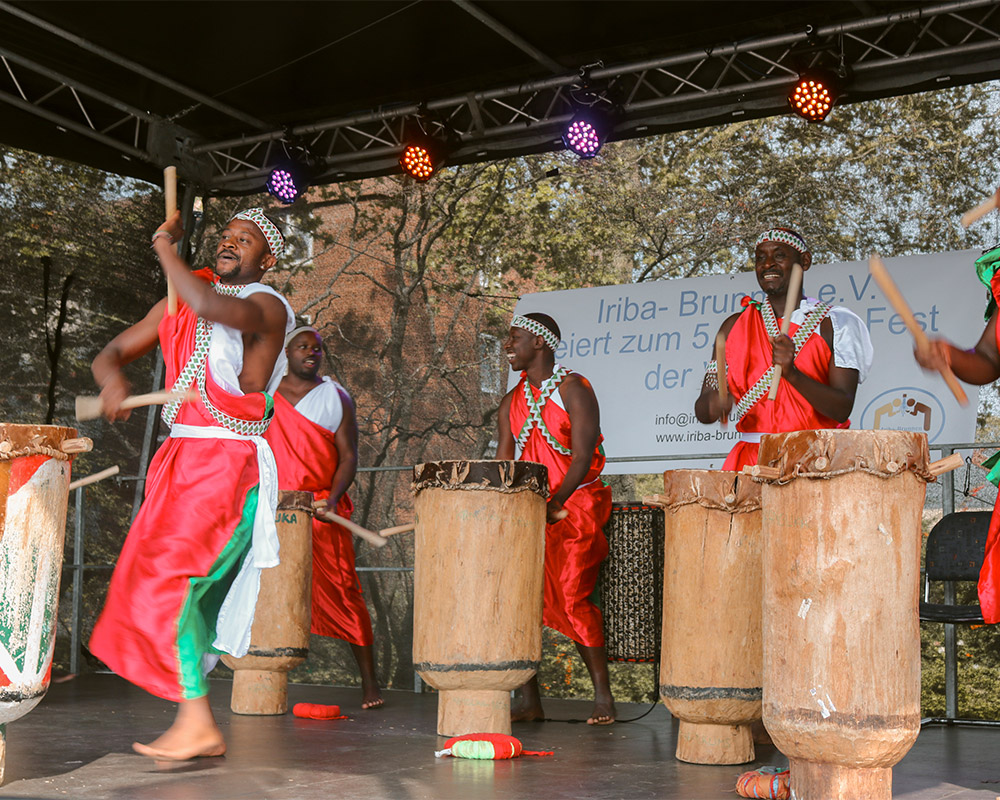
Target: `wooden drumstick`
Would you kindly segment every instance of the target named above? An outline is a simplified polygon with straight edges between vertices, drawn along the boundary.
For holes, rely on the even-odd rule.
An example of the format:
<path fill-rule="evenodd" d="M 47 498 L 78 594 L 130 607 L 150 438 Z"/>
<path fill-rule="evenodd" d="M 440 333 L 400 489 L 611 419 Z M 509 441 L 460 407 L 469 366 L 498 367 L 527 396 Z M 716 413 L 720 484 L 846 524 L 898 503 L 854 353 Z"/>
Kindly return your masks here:
<path fill-rule="evenodd" d="M 791 315 L 800 303 L 803 272 L 801 265 L 797 262 L 793 265 L 788 287 L 784 312 L 780 329 L 781 334 L 787 335 L 791 324 Z M 768 394 L 768 400 L 775 400 L 781 376 L 781 366 L 776 366 L 775 371 Z"/>
<path fill-rule="evenodd" d="M 176 399 L 184 401 L 192 401 L 198 399 L 198 393 L 194 391 L 176 393 L 167 391 L 163 391 L 130 396 L 121 403 L 120 409 L 127 409 L 168 403 Z M 103 400 L 98 396 L 77 396 L 75 405 L 76 417 L 78 421 L 85 421 L 96 419 L 103 414 Z"/>
<path fill-rule="evenodd" d="M 177 191 L 176 166 L 166 166 L 164 170 L 164 194 L 166 219 L 170 219 L 177 210 Z M 177 301 L 176 290 L 171 279 L 167 276 L 167 314 L 172 316 L 177 314 Z"/>
<path fill-rule="evenodd" d="M 108 477 L 110 477 L 119 473 L 119 466 L 115 465 L 106 469 L 77 480 L 70 483 L 68 488 L 71 490 L 95 483 Z"/>
<path fill-rule="evenodd" d="M 383 537 L 387 537 L 393 535 L 410 532 L 415 529 L 415 523 L 409 523 L 379 530 L 378 534 Z"/>
<path fill-rule="evenodd" d="M 323 519 L 334 521 L 343 526 L 354 535 L 365 540 L 376 547 L 382 547 L 389 543 L 387 539 L 380 535 L 328 510 L 328 504 L 326 500 L 319 500 L 312 503 L 313 511 L 325 511 Z"/>
<path fill-rule="evenodd" d="M 728 423 L 728 412 L 727 408 L 728 398 L 727 372 L 725 358 L 726 335 L 720 330 L 717 335 L 715 346 L 716 374 L 718 386 L 718 394 L 722 410 L 720 422 L 722 428 L 726 428 Z"/>
<path fill-rule="evenodd" d="M 880 257 L 873 253 L 869 260 L 869 271 L 887 299 L 902 319 L 913 337 L 918 351 L 927 352 L 931 347 L 930 341 L 917 321 Z M 944 366 L 940 371 L 944 380 L 960 405 L 964 406 L 968 404 L 968 399 L 966 393 L 949 367 Z"/>
<path fill-rule="evenodd" d="M 961 218 L 961 223 L 963 227 L 967 228 L 993 210 L 997 208 L 1000 201 L 1000 187 L 997 192 L 991 197 L 973 209 L 966 212 Z"/>
<path fill-rule="evenodd" d="M 963 456 L 959 453 L 953 453 L 951 455 L 933 462 L 928 465 L 928 472 L 936 477 L 947 472 L 960 468 L 965 462 Z"/>

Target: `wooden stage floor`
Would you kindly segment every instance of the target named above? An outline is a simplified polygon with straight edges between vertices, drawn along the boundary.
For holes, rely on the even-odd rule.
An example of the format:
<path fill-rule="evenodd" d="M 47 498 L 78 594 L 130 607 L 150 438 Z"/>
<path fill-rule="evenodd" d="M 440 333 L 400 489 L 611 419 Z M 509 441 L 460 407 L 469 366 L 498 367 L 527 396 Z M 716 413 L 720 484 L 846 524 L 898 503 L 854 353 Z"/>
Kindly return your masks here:
<path fill-rule="evenodd" d="M 88 800 L 330 800 L 647 800 L 733 800 L 736 776 L 750 766 L 695 766 L 674 760 L 676 725 L 662 705 L 639 721 L 599 728 L 559 721 L 515 725 L 514 733 L 528 749 L 555 750 L 555 757 L 492 762 L 433 757 L 443 741 L 435 735 L 436 695 L 387 691 L 383 710 L 361 712 L 359 689 L 291 685 L 290 700 L 339 704 L 350 719 L 335 721 L 300 720 L 292 716 L 254 717 L 234 715 L 228 710 L 230 683 L 213 682 L 213 705 L 230 747 L 228 756 L 162 767 L 131 752 L 132 740 L 150 741 L 170 723 L 174 706 L 150 696 L 114 676 L 99 674 L 52 686 L 43 702 L 25 717 L 7 725 L 7 775 L 0 797 Z M 912 800 L 995 800 L 1000 797 L 1000 729 L 935 727 L 923 730 L 912 750 L 894 770 L 894 797 Z M 546 713 L 561 720 L 585 718 L 591 706 L 581 701 L 549 700 Z M 786 763 L 772 747 L 759 747 L 756 766 Z M 631 704 L 618 706 L 622 718 L 636 717 L 649 707 Z"/>

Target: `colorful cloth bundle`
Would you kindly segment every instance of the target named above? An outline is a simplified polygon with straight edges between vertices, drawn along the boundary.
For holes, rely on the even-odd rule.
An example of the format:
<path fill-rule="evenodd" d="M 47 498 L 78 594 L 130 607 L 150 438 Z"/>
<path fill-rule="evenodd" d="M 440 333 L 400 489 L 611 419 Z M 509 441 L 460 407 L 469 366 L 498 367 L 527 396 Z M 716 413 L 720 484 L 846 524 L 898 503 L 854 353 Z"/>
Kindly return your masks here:
<path fill-rule="evenodd" d="M 746 798 L 772 798 L 776 800 L 786 800 L 790 797 L 789 780 L 789 770 L 776 767 L 762 767 L 762 768 L 744 773 L 738 778 L 736 785 L 736 794 Z"/>
<path fill-rule="evenodd" d="M 295 717 L 324 720 L 341 719 L 347 719 L 348 717 L 340 714 L 340 707 L 337 705 L 328 705 L 308 703 L 298 703 L 293 706 L 292 712 Z"/>
<path fill-rule="evenodd" d="M 531 756 L 551 756 L 555 753 L 551 751 L 529 751 L 523 750 L 521 742 L 514 737 L 508 735 L 492 733 L 478 733 L 454 737 L 445 742 L 445 748 L 439 751 L 435 751 L 435 756 L 439 758 L 450 755 L 454 757 L 473 759 L 498 760 L 515 758 L 522 755 Z"/>

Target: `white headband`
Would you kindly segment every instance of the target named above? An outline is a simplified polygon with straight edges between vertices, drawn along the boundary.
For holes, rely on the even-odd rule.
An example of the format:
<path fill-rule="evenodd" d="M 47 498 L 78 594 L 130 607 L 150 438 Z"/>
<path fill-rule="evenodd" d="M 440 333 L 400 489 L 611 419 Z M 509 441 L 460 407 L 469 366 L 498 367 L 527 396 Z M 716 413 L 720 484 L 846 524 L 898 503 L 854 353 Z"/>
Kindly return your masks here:
<path fill-rule="evenodd" d="M 760 234 L 755 243 L 755 248 L 764 242 L 769 241 L 787 244 L 801 254 L 810 251 L 804 240 L 799 236 L 789 231 L 778 228 L 772 228 Z"/>
<path fill-rule="evenodd" d="M 542 337 L 545 342 L 554 352 L 558 347 L 560 340 L 557 335 L 542 323 L 530 318 L 520 315 L 515 315 L 511 321 L 511 327 L 520 328 L 526 330 L 535 335 Z"/>

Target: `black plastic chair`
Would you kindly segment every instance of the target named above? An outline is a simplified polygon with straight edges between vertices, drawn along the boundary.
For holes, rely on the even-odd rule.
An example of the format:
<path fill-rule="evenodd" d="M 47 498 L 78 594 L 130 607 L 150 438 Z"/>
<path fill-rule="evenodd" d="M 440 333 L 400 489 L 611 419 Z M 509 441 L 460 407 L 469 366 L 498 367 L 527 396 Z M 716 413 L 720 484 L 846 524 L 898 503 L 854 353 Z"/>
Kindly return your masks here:
<path fill-rule="evenodd" d="M 985 625 L 979 604 L 967 605 L 956 605 L 955 583 L 962 581 L 977 582 L 983 561 L 991 514 L 985 511 L 947 513 L 930 531 L 927 542 L 925 562 L 925 587 L 931 581 L 944 581 L 944 604 L 920 602 L 919 614 L 921 622 L 945 623 L 945 686 L 946 716 L 922 719 L 922 726 L 937 724 L 961 724 L 1000 727 L 1000 721 L 965 719 L 957 718 L 957 668 L 956 625 Z"/>

